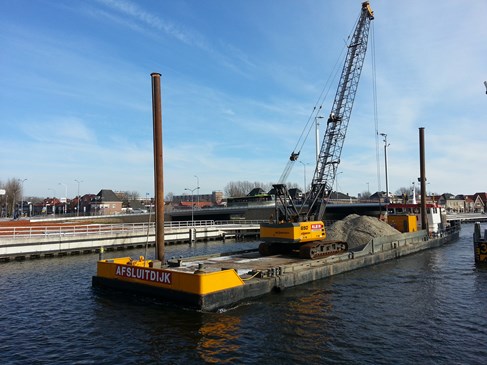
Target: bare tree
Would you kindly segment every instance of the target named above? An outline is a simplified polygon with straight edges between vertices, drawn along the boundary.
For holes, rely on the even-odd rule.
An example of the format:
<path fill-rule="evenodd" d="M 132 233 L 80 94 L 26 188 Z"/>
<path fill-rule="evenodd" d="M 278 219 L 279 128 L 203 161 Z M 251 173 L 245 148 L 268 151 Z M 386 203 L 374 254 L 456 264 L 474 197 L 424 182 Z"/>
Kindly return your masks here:
<path fill-rule="evenodd" d="M 129 198 L 129 200 L 135 200 L 139 199 L 140 195 L 139 192 L 135 191 L 130 191 L 132 192 L 127 192 L 127 194 Z"/>
<path fill-rule="evenodd" d="M 405 187 L 401 187 L 397 190 L 396 190 L 395 194 L 399 196 L 403 196 L 404 194 L 409 195 L 411 191 L 411 188 Z"/>
<path fill-rule="evenodd" d="M 6 192 L 3 201 L 6 215 L 12 215 L 13 217 L 18 202 L 22 199 L 22 185 L 19 180 L 20 179 L 15 178 L 11 178 L 5 183 L 1 185 Z"/>
<path fill-rule="evenodd" d="M 250 191 L 256 188 L 260 188 L 267 193 L 272 189 L 272 183 L 255 182 L 243 181 L 234 181 L 228 183 L 224 188 L 224 193 L 226 197 L 238 197 L 245 196 L 250 193 Z M 285 185 L 289 188 L 294 188 L 298 187 L 298 183 L 289 183 Z"/>
<path fill-rule="evenodd" d="M 230 182 L 225 186 L 224 191 L 225 196 L 230 197 L 235 197 L 244 196 L 248 194 L 252 189 L 257 188 L 261 188 L 265 191 L 266 184 L 260 182 L 238 181 Z"/>
<path fill-rule="evenodd" d="M 361 198 L 364 199 L 369 199 L 371 195 L 370 191 L 362 191 L 364 192 L 360 193 Z"/>

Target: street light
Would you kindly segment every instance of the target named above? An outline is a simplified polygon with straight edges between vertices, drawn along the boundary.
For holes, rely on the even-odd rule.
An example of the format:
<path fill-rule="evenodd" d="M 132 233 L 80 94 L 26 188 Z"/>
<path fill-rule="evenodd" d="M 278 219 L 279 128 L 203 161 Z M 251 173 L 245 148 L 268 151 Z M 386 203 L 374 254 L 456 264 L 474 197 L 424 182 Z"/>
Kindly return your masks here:
<path fill-rule="evenodd" d="M 343 173 L 343 171 L 339 172 L 337 172 L 335 176 L 335 182 L 336 188 L 335 192 L 336 197 L 336 201 L 338 201 L 338 175 Z"/>
<path fill-rule="evenodd" d="M 23 215 L 23 186 L 24 182 L 28 179 L 26 178 L 24 179 L 18 179 L 19 183 L 20 181 L 22 185 L 21 192 L 21 218 Z"/>
<path fill-rule="evenodd" d="M 64 208 L 64 213 L 66 216 L 67 210 L 67 184 L 61 183 L 61 182 L 57 184 L 59 185 L 64 185 L 65 189 L 65 193 L 64 202 L 65 203 Z"/>
<path fill-rule="evenodd" d="M 194 227 L 194 207 L 193 194 L 195 190 L 199 189 L 199 186 L 196 187 L 192 189 L 187 188 L 183 189 L 185 190 L 191 191 L 191 197 L 192 209 L 192 213 L 191 217 L 192 227 Z"/>
<path fill-rule="evenodd" d="M 73 181 L 77 182 L 78 186 L 78 191 L 77 196 L 78 194 L 77 207 L 77 216 L 79 216 L 80 202 L 80 183 L 82 182 L 84 182 L 76 179 Z"/>
<path fill-rule="evenodd" d="M 365 183 L 367 184 L 367 191 L 368 197 L 370 200 L 370 191 L 369 182 Z"/>
<path fill-rule="evenodd" d="M 389 195 L 388 176 L 388 169 L 387 152 L 387 148 L 390 144 L 387 143 L 387 134 L 383 133 L 380 133 L 380 135 L 384 137 L 384 150 L 385 166 L 385 170 L 386 190 L 386 198 L 385 202 L 388 203 L 389 203 Z"/>

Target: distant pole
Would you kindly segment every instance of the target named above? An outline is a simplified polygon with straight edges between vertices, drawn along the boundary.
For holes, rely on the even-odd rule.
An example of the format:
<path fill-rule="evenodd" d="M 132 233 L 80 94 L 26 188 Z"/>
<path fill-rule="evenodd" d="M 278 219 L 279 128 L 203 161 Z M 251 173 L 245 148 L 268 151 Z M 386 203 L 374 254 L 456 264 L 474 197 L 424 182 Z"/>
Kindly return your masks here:
<path fill-rule="evenodd" d="M 195 190 L 199 190 L 199 186 L 198 186 L 193 189 L 187 188 L 183 189 L 191 192 L 191 201 L 192 207 L 191 224 L 194 229 L 194 192 Z"/>
<path fill-rule="evenodd" d="M 23 188 L 24 182 L 28 179 L 18 179 L 19 182 L 21 182 L 21 218 L 23 215 L 23 197 L 24 195 Z"/>
<path fill-rule="evenodd" d="M 420 176 L 419 181 L 420 179 L 421 197 L 421 217 L 422 229 L 426 230 L 427 234 L 429 232 L 428 225 L 426 210 L 426 184 L 425 161 L 425 154 L 424 131 L 424 126 L 419 129 L 419 136 L 420 158 Z"/>
<path fill-rule="evenodd" d="M 67 210 L 67 184 L 61 183 L 60 181 L 59 185 L 64 185 L 65 189 L 65 196 L 64 201 L 65 199 L 64 209 L 64 213 L 66 216 Z"/>
<path fill-rule="evenodd" d="M 156 260 L 160 260 L 164 264 L 165 254 L 164 231 L 164 206 L 163 173 L 163 159 L 162 126 L 162 114 L 161 95 L 160 82 L 161 74 L 157 73 L 151 73 L 152 85 L 152 95 L 153 117 L 153 133 L 154 155 L 154 168 L 155 190 L 155 197 L 156 201 L 155 206 L 155 230 L 156 252 Z"/>
<path fill-rule="evenodd" d="M 80 183 L 82 182 L 84 182 L 76 179 L 73 181 L 77 182 L 78 186 L 77 195 L 78 196 L 77 203 L 77 216 L 79 216 L 80 204 Z"/>
<path fill-rule="evenodd" d="M 379 134 L 384 137 L 384 150 L 385 168 L 385 172 L 386 192 L 386 198 L 385 203 L 389 203 L 389 194 L 388 175 L 388 167 L 387 152 L 387 148 L 389 145 L 387 142 L 387 134 L 383 133 Z"/>
<path fill-rule="evenodd" d="M 335 176 L 335 182 L 336 190 L 335 188 L 336 201 L 338 201 L 338 175 L 343 173 L 343 171 L 336 173 Z"/>

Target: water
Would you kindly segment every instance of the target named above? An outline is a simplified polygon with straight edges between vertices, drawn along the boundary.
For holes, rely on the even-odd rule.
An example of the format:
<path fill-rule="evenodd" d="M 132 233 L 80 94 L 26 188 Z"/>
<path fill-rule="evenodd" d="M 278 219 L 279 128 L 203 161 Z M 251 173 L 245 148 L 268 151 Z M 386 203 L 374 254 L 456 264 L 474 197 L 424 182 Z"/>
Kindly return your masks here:
<path fill-rule="evenodd" d="M 0 264 L 0 363 L 5 364 L 188 364 L 212 363 L 235 364 L 413 364 L 487 364 L 487 271 L 475 268 L 472 247 L 473 225 L 463 225 L 460 240 L 452 244 L 386 263 L 329 278 L 244 303 L 232 309 L 218 313 L 201 313 L 154 300 L 93 289 L 90 280 L 96 269 L 96 255 L 91 255 Z M 229 243 L 211 242 L 191 248 L 187 245 L 166 247 L 168 256 L 185 256 L 227 250 L 255 247 L 256 243 Z M 143 250 L 121 252 L 134 257 L 143 254 Z"/>

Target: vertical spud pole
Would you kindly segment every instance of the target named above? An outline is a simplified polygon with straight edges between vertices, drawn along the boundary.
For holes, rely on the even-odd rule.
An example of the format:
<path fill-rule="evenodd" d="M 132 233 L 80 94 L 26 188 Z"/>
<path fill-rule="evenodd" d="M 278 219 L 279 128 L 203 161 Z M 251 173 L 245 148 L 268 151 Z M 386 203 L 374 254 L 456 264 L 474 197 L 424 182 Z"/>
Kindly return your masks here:
<path fill-rule="evenodd" d="M 421 219 L 422 229 L 426 230 L 427 234 L 429 231 L 428 224 L 428 220 L 426 206 L 426 194 L 427 196 L 426 187 L 426 182 L 425 153 L 424 130 L 424 126 L 419 129 L 419 136 L 420 158 L 420 176 L 421 202 L 420 208 L 421 212 Z"/>
<path fill-rule="evenodd" d="M 155 231 L 156 253 L 156 260 L 160 260 L 164 264 L 165 249 L 164 240 L 164 201 L 163 178 L 163 155 L 162 132 L 162 118 L 161 95 L 160 82 L 161 74 L 157 73 L 151 73 L 152 83 L 152 94 L 153 116 L 153 134 L 154 156 L 154 174 L 155 196 Z"/>

